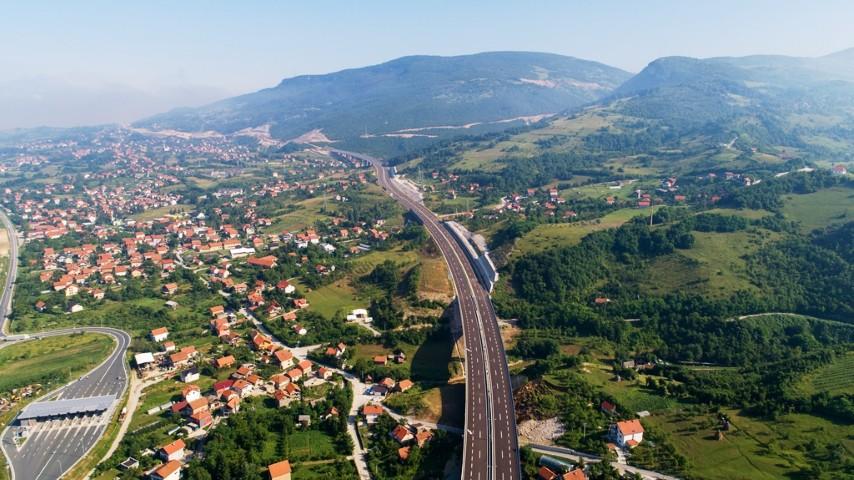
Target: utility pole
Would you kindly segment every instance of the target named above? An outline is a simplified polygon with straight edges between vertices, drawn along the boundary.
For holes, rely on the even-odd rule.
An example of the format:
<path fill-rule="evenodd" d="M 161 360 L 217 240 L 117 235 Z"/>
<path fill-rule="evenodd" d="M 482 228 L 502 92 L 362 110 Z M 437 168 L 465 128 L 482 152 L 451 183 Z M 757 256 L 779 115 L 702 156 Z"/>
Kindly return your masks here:
<path fill-rule="evenodd" d="M 649 225 L 652 226 L 653 224 L 653 219 L 655 204 L 654 206 L 654 201 L 653 197 L 650 197 L 650 204 L 651 210 L 650 217 L 650 221 Z"/>

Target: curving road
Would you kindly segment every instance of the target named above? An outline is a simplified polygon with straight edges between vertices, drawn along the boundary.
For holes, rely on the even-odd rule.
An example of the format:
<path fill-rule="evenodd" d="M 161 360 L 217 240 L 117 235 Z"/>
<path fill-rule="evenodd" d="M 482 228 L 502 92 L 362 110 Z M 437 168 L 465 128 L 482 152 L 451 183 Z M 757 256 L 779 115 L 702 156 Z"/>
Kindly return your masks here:
<path fill-rule="evenodd" d="M 497 321 L 489 294 L 478 281 L 472 266 L 462 249 L 433 213 L 422 204 L 416 193 L 391 180 L 388 171 L 379 160 L 366 155 L 341 151 L 334 152 L 369 162 L 374 166 L 380 184 L 395 199 L 418 216 L 441 251 L 448 265 L 454 286 L 458 309 L 462 321 L 466 350 L 466 410 L 462 478 L 468 480 L 517 480 L 521 477 L 514 405 L 507 362 Z"/>
<path fill-rule="evenodd" d="M 5 428 L 0 436 L 0 447 L 10 464 L 12 480 L 51 480 L 59 478 L 83 457 L 100 439 L 112 417 L 117 401 L 110 410 L 101 414 L 90 414 L 71 419 L 42 422 L 32 430 L 26 441 L 19 445 L 14 441 L 18 427 L 11 425 Z M 0 302 L 0 341 L 4 342 L 2 346 L 29 339 L 62 336 L 83 332 L 102 333 L 113 337 L 117 344 L 109 357 L 84 376 L 43 396 L 40 401 L 91 397 L 105 395 L 114 395 L 117 400 L 121 398 L 128 385 L 129 375 L 125 354 L 131 342 L 130 336 L 124 331 L 106 327 L 85 327 L 60 329 L 26 335 L 6 336 L 6 319 L 11 303 L 13 286 L 17 271 L 17 233 L 5 214 L 0 211 L 0 219 L 9 233 L 10 243 L 10 266 Z"/>

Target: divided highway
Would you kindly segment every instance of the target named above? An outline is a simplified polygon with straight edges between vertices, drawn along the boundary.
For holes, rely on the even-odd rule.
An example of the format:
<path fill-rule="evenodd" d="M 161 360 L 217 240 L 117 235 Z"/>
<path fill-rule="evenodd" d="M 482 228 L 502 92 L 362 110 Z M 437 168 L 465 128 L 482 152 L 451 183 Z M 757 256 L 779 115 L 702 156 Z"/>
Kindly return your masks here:
<path fill-rule="evenodd" d="M 0 220 L 7 231 L 9 240 L 9 260 L 7 273 L 3 288 L 2 296 L 0 296 L 0 337 L 4 337 L 6 332 L 6 319 L 11 307 L 11 303 L 13 288 L 17 273 L 18 251 L 18 237 L 13 225 L 4 212 L 0 211 Z"/>
<path fill-rule="evenodd" d="M 11 426 L 5 428 L 0 436 L 0 446 L 10 465 L 12 480 L 51 480 L 58 479 L 87 453 L 101 437 L 112 418 L 113 409 L 101 414 L 90 414 L 70 419 L 45 421 L 32 428 L 26 441 L 18 445 L 15 439 L 17 427 Z M 10 240 L 9 270 L 0 299 L 0 339 L 4 342 L 2 346 L 32 338 L 65 336 L 85 331 L 105 334 L 113 337 L 116 342 L 115 349 L 105 361 L 85 375 L 74 381 L 45 395 L 41 400 L 74 399 L 113 394 L 117 399 L 121 398 L 129 382 L 129 375 L 125 355 L 132 339 L 125 331 L 104 327 L 85 327 L 61 329 L 25 335 L 6 335 L 7 317 L 10 308 L 14 283 L 17 274 L 18 238 L 14 227 L 4 213 L 0 211 L 0 220 L 8 232 Z"/>
<path fill-rule="evenodd" d="M 374 167 L 380 184 L 395 199 L 418 216 L 440 249 L 450 270 L 462 323 L 466 349 L 466 413 L 462 478 L 468 480 L 517 480 L 521 478 L 515 412 L 506 357 L 496 317 L 489 294 L 478 281 L 472 266 L 459 244 L 441 224 L 433 213 L 423 205 L 415 192 L 402 188 L 390 178 L 388 170 L 376 158 L 350 152 L 334 151 L 339 154 L 370 162 Z"/>

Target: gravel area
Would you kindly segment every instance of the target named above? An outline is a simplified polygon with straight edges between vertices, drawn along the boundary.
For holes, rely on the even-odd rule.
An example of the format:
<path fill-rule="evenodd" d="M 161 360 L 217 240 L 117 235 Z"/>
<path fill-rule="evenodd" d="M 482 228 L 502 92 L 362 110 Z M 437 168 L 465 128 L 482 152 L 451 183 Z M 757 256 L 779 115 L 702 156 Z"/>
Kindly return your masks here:
<path fill-rule="evenodd" d="M 561 436 L 565 431 L 561 422 L 556 417 L 544 420 L 528 420 L 521 422 L 518 426 L 518 431 L 525 443 L 531 443 L 549 445 L 553 444 L 553 440 Z"/>

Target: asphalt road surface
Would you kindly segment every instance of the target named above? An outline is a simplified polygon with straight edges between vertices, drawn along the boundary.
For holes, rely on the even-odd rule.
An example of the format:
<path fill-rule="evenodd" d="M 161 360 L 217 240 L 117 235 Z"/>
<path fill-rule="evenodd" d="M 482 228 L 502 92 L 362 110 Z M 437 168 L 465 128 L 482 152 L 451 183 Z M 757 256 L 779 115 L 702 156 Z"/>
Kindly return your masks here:
<path fill-rule="evenodd" d="M 492 303 L 488 293 L 478 281 L 474 271 L 463 250 L 430 210 L 423 205 L 413 192 L 398 185 L 390 179 L 388 171 L 377 159 L 361 154 L 339 151 L 336 152 L 371 162 L 375 167 L 380 185 L 395 199 L 418 216 L 440 249 L 450 270 L 462 323 L 466 348 L 466 411 L 462 478 L 468 480 L 517 480 L 521 478 L 515 413 L 505 353 Z"/>
<path fill-rule="evenodd" d="M 18 238 L 16 230 L 4 212 L 0 211 L 0 221 L 2 221 L 3 227 L 7 230 L 9 238 L 9 266 L 8 271 L 3 288 L 2 296 L 0 296 L 0 337 L 3 336 L 6 330 L 6 319 L 10 309 L 14 283 L 17 275 L 18 249 Z"/>
<path fill-rule="evenodd" d="M 20 445 L 16 445 L 15 436 L 18 429 L 15 421 L 0 434 L 0 447 L 6 456 L 14 480 L 56 480 L 81 459 L 99 440 L 112 416 L 112 409 L 102 414 L 90 414 L 73 418 L 40 422 L 31 430 L 27 439 Z M 49 393 L 39 400 L 73 399 L 105 395 L 115 395 L 117 399 L 121 398 L 128 384 L 129 377 L 125 355 L 131 339 L 125 331 L 105 327 L 84 327 L 49 331 L 27 335 L 29 339 L 59 336 L 65 336 L 84 331 L 102 333 L 112 336 L 116 341 L 116 347 L 105 361 L 85 375 L 74 381 Z M 17 233 L 5 214 L 0 211 L 0 219 L 9 233 L 10 241 L 10 267 L 0 300 L 0 337 L 4 346 L 19 341 L 25 341 L 26 337 L 22 335 L 5 336 L 5 328 L 13 291 L 13 286 L 17 271 L 18 248 Z"/>

